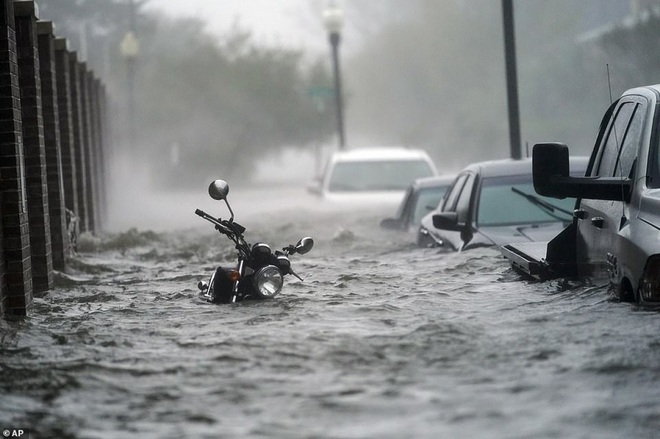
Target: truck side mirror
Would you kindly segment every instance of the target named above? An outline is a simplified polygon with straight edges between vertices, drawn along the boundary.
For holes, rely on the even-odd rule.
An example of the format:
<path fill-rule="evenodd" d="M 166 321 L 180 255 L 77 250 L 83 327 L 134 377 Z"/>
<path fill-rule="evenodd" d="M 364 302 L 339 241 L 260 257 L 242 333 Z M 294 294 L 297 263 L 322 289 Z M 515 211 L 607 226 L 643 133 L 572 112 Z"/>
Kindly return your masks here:
<path fill-rule="evenodd" d="M 533 150 L 532 164 L 534 189 L 540 195 L 558 198 L 564 198 L 567 197 L 554 180 L 561 178 L 567 178 L 570 176 L 569 161 L 569 151 L 567 145 L 560 143 L 545 143 L 534 145 Z"/>
<path fill-rule="evenodd" d="M 571 177 L 569 171 L 569 149 L 564 143 L 542 143 L 534 145 L 532 162 L 534 187 L 536 192 L 541 195 L 557 198 L 565 198 L 567 197 L 618 201 L 630 201 L 632 190 L 632 182 L 630 178 L 607 177 Z"/>

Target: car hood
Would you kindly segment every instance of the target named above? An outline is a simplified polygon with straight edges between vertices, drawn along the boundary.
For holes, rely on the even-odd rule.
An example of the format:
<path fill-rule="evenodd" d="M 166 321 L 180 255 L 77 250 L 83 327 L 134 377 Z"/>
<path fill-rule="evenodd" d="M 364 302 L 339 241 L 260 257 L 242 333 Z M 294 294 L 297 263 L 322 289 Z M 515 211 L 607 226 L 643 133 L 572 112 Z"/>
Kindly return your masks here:
<path fill-rule="evenodd" d="M 549 241 L 562 231 L 567 224 L 560 222 L 555 223 L 507 226 L 487 227 L 482 227 L 478 230 L 482 235 L 491 241 L 496 245 L 500 246 L 511 243 L 522 242 L 530 242 Z"/>

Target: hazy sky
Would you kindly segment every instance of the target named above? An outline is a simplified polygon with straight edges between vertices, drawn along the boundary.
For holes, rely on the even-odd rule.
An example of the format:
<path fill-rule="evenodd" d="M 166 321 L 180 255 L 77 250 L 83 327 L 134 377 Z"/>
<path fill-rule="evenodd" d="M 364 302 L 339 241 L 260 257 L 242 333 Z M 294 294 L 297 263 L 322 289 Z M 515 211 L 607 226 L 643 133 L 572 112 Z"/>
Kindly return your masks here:
<path fill-rule="evenodd" d="M 326 35 L 321 23 L 320 15 L 328 0 L 174 0 L 150 0 L 144 8 L 148 10 L 159 10 L 173 16 L 193 16 L 201 19 L 208 23 L 208 30 L 222 36 L 236 21 L 243 28 L 251 30 L 256 41 L 263 44 L 270 45 L 274 44 L 312 49 L 325 49 L 327 45 Z"/>

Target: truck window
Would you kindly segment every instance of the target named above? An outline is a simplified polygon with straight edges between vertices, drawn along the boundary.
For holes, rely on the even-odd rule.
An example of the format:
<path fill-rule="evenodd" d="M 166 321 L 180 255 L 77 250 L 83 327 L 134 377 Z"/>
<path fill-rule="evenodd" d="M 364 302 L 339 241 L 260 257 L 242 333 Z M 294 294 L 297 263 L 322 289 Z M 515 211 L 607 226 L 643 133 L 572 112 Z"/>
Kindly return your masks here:
<path fill-rule="evenodd" d="M 623 102 L 615 114 L 615 118 L 612 124 L 610 124 L 609 131 L 601 149 L 598 165 L 592 175 L 596 176 L 611 177 L 615 175 L 615 170 L 620 151 L 625 139 L 630 121 L 636 107 L 635 102 Z"/>
<path fill-rule="evenodd" d="M 646 110 L 644 105 L 638 104 L 631 119 L 627 134 L 624 139 L 616 166 L 614 176 L 625 177 L 629 177 L 636 158 L 641 140 L 645 112 Z"/>

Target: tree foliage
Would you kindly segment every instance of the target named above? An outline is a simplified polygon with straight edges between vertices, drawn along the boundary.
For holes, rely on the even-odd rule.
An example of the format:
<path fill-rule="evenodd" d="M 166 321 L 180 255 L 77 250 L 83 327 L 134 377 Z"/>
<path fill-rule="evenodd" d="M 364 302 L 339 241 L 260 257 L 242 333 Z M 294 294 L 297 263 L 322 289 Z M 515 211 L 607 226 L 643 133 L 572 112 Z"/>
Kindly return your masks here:
<path fill-rule="evenodd" d="M 286 48 L 266 48 L 255 45 L 249 32 L 236 27 L 221 39 L 205 34 L 203 24 L 192 19 L 176 20 L 142 12 L 137 0 L 137 29 L 142 49 L 137 62 L 136 92 L 139 160 L 152 166 L 154 177 L 179 186 L 191 183 L 191 175 L 203 180 L 220 175 L 233 179 L 249 175 L 253 161 L 290 146 L 302 147 L 328 139 L 334 130 L 334 113 L 323 109 L 333 103 L 310 95 L 310 89 L 331 89 L 331 79 L 325 62 L 308 60 L 302 52 Z M 380 0 L 376 2 L 344 2 L 347 19 L 364 39 L 359 51 L 343 58 L 348 142 L 352 145 L 401 144 L 423 146 L 432 154 L 441 169 L 454 170 L 474 160 L 508 157 L 509 145 L 501 2 L 489 0 Z M 606 68 L 610 65 L 615 96 L 642 78 L 656 78 L 655 62 L 644 51 L 631 51 L 629 42 L 645 37 L 650 49 L 657 40 L 652 32 L 633 40 L 625 30 L 594 38 L 599 31 L 629 14 L 629 3 L 616 0 L 527 0 L 514 2 L 522 141 L 530 145 L 543 141 L 565 141 L 577 153 L 589 153 L 602 111 L 610 103 Z M 128 28 L 130 13 L 127 0 L 40 0 L 43 18 L 53 18 L 60 32 L 75 42 L 86 34 L 89 60 L 109 85 L 118 133 L 126 132 L 127 72 L 116 47 Z"/>
<path fill-rule="evenodd" d="M 327 73 L 318 76 L 319 70 L 306 65 L 301 52 L 288 49 L 265 49 L 252 44 L 250 34 L 237 29 L 221 44 L 202 32 L 202 24 L 194 20 L 159 20 L 155 27 L 150 47 L 141 68 L 140 78 L 141 108 L 143 127 L 142 141 L 153 153 L 154 161 L 161 163 L 160 168 L 167 166 L 168 151 L 174 148 L 182 152 L 180 163 L 169 163 L 185 174 L 192 169 L 205 175 L 221 175 L 235 179 L 249 174 L 257 159 L 265 157 L 287 146 L 303 147 L 331 133 L 332 121 L 318 114 L 308 92 L 318 81 L 328 83 Z"/>
<path fill-rule="evenodd" d="M 322 63 L 308 60 L 301 51 L 284 48 L 266 48 L 255 45 L 249 32 L 236 27 L 221 39 L 205 32 L 203 23 L 194 19 L 174 19 L 140 10 L 140 1 L 135 1 L 135 28 L 140 44 L 140 52 L 135 62 L 134 95 L 129 97 L 127 65 L 118 52 L 119 43 L 129 28 L 131 17 L 127 1 L 109 0 L 42 0 L 44 4 L 42 16 L 48 16 L 57 22 L 59 31 L 76 42 L 81 22 L 88 23 L 100 37 L 99 45 L 87 34 L 89 61 L 105 74 L 112 98 L 117 147 L 125 147 L 128 142 L 129 124 L 136 124 L 136 150 L 132 153 L 136 159 L 149 166 L 151 175 L 160 184 L 179 186 L 199 184 L 201 179 L 224 177 L 228 179 L 249 178 L 256 161 L 287 147 L 306 147 L 332 133 L 333 121 L 329 114 L 320 114 L 309 94 L 310 87 L 330 85 L 327 69 Z M 129 99 L 135 102 L 134 120 L 128 120 Z"/>

